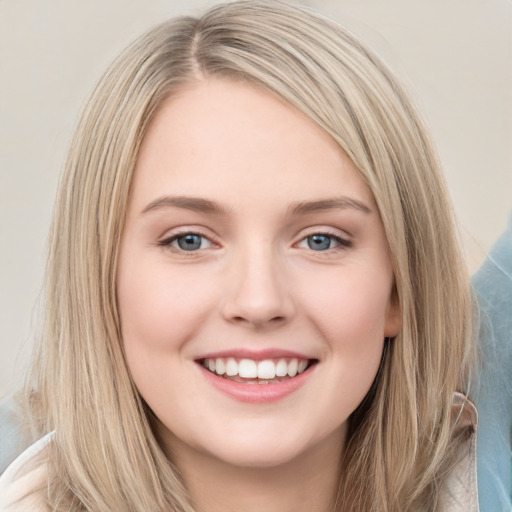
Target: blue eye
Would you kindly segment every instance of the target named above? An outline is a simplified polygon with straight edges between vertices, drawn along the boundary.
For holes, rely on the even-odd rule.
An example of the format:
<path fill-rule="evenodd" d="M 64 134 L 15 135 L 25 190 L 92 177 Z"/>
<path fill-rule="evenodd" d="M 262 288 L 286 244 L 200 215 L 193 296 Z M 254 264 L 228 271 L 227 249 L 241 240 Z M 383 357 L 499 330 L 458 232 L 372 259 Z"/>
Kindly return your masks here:
<path fill-rule="evenodd" d="M 319 234 L 313 234 L 315 235 L 308 236 L 306 240 L 307 240 L 307 244 L 310 249 L 317 251 L 322 251 L 327 250 L 331 248 L 333 244 L 333 237 L 327 235 Z"/>
<path fill-rule="evenodd" d="M 341 238 L 337 236 L 323 233 L 316 233 L 306 237 L 299 243 L 299 247 L 306 248 L 310 249 L 317 252 L 327 251 L 331 249 L 338 248 L 348 248 L 353 244 L 349 241 Z"/>
<path fill-rule="evenodd" d="M 193 251 L 201 248 L 202 241 L 202 237 L 198 235 L 194 234 L 187 234 L 179 237 L 175 240 L 179 248 L 186 251 Z"/>
<path fill-rule="evenodd" d="M 201 235 L 193 233 L 186 233 L 182 234 L 175 235 L 161 242 L 160 241 L 160 245 L 175 250 L 179 250 L 189 252 L 198 251 L 198 250 L 207 248 L 212 245 L 210 241 L 205 237 Z"/>

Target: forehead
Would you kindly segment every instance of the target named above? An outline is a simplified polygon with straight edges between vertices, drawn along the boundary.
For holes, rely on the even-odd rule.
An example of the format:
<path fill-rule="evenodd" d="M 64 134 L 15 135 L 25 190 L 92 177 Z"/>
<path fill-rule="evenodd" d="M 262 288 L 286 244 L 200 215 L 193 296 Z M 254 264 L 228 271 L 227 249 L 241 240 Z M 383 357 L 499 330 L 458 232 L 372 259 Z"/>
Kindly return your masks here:
<path fill-rule="evenodd" d="M 373 197 L 349 158 L 328 134 L 303 114 L 278 97 L 253 85 L 221 79 L 193 82 L 167 99 L 157 112 L 144 138 L 138 157 L 132 186 L 134 199 L 152 200 L 157 195 L 176 193 L 198 196 L 223 194 L 226 201 L 239 202 L 250 193 L 251 197 L 259 196 L 261 200 L 280 197 L 285 202 L 295 195 L 298 201 L 333 196 L 335 192 L 341 194 L 347 191 L 365 201 L 373 204 Z"/>

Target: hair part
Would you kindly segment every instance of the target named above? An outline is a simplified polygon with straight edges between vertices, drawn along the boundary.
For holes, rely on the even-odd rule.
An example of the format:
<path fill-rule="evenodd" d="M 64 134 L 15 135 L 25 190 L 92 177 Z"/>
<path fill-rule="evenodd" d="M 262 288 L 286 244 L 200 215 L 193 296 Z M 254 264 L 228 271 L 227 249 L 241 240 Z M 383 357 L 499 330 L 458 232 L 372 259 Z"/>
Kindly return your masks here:
<path fill-rule="evenodd" d="M 240 1 L 214 7 L 200 18 L 180 17 L 161 24 L 131 45 L 106 72 L 86 105 L 70 147 L 56 205 L 50 238 L 46 283 L 46 312 L 43 336 L 26 388 L 39 433 L 57 429 L 51 462 L 53 478 L 48 499 L 54 510 L 172 510 L 176 512 L 193 512 L 193 506 L 177 470 L 165 456 L 151 428 L 151 416 L 131 380 L 124 356 L 116 296 L 117 258 L 135 162 L 148 125 L 164 100 L 191 82 L 212 79 L 235 80 L 263 88 L 285 100 L 323 128 L 350 157 L 375 198 L 387 238 L 395 276 L 396 296 L 402 315 L 402 331 L 388 343 L 372 392 L 351 417 L 349 441 L 343 463 L 336 510 L 436 510 L 440 478 L 453 463 L 457 441 L 451 420 L 452 392 L 465 391 L 473 359 L 471 303 L 468 280 L 454 233 L 453 218 L 436 154 L 426 129 L 399 82 L 378 59 L 347 31 L 318 15 L 279 1 Z"/>

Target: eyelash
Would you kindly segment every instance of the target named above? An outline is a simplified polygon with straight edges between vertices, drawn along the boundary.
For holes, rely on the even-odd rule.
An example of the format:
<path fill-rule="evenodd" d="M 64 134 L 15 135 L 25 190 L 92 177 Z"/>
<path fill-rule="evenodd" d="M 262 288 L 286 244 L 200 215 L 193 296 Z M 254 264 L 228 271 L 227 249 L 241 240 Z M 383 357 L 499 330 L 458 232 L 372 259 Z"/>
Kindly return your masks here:
<path fill-rule="evenodd" d="M 199 232 L 189 231 L 185 231 L 176 233 L 169 237 L 157 243 L 159 246 L 180 254 L 189 254 L 191 255 L 198 252 L 201 248 L 196 249 L 192 250 L 188 250 L 173 246 L 172 244 L 182 238 L 189 236 L 195 236 L 200 238 L 203 240 L 207 240 L 210 245 L 216 245 L 208 237 L 203 234 Z"/>
<path fill-rule="evenodd" d="M 337 250 L 342 250 L 350 248 L 353 244 L 350 240 L 340 237 L 340 236 L 330 232 L 314 232 L 302 238 L 299 243 L 307 243 L 307 240 L 315 236 L 326 237 L 330 239 L 335 241 L 338 245 L 334 247 L 330 247 L 324 250 L 316 251 L 309 246 L 308 243 L 308 248 L 313 252 L 325 252 L 325 253 Z"/>
<path fill-rule="evenodd" d="M 199 232 L 189 231 L 184 231 L 175 234 L 159 242 L 158 245 L 180 255 L 194 256 L 199 252 L 210 247 L 215 244 L 205 235 Z M 344 250 L 349 248 L 353 245 L 351 241 L 343 238 L 330 232 L 315 232 L 303 237 L 297 245 L 298 246 L 304 243 L 308 246 L 302 248 L 310 250 L 315 253 L 330 253 L 334 251 Z M 210 244 L 206 247 L 193 248 L 190 250 L 184 249 L 180 247 L 176 247 L 172 244 L 185 237 L 200 237 L 202 246 L 203 241 L 205 240 Z M 317 251 L 310 246 L 308 240 L 316 236 L 317 237 L 325 237 L 338 244 L 334 247 L 329 247 Z"/>

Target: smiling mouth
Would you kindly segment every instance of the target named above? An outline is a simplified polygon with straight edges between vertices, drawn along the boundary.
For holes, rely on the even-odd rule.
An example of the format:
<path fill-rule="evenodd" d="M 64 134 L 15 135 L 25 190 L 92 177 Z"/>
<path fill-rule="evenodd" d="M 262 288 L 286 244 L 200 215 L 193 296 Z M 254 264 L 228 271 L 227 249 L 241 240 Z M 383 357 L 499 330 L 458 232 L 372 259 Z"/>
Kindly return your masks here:
<path fill-rule="evenodd" d="M 241 383 L 252 384 L 270 384 L 277 383 L 289 380 L 306 371 L 318 361 L 314 359 L 286 358 L 257 360 L 247 359 L 230 358 L 205 358 L 198 361 L 203 367 L 211 373 L 221 378 Z"/>

